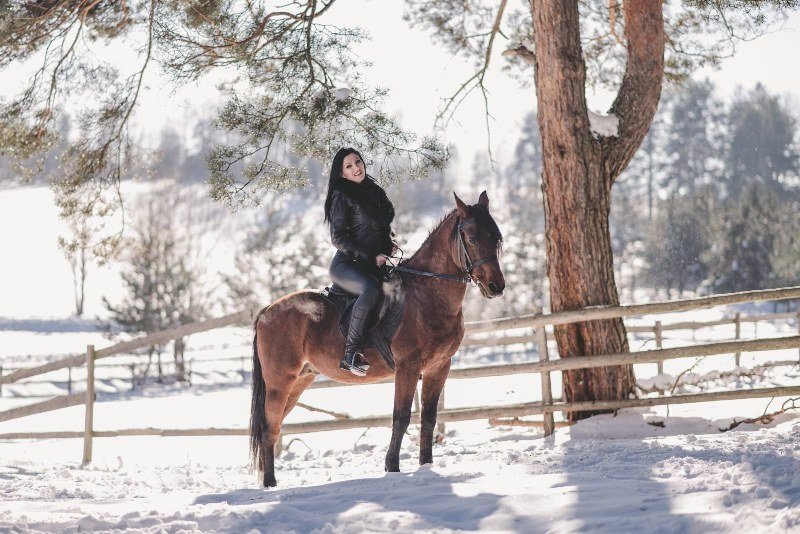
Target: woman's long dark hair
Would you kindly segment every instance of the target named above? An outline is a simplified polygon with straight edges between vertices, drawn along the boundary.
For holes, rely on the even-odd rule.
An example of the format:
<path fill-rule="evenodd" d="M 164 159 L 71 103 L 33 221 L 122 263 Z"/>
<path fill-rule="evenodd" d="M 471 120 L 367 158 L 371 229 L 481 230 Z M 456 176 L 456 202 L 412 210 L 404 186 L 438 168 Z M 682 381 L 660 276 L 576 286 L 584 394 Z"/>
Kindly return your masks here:
<path fill-rule="evenodd" d="M 347 147 L 339 149 L 335 155 L 331 166 L 327 194 L 324 209 L 324 219 L 325 223 L 329 223 L 333 192 L 336 188 L 336 183 L 339 179 L 343 179 L 342 174 L 343 161 L 345 157 L 351 154 L 355 154 L 364 162 L 365 170 L 365 176 L 368 176 L 366 172 L 366 163 L 358 150 Z"/>

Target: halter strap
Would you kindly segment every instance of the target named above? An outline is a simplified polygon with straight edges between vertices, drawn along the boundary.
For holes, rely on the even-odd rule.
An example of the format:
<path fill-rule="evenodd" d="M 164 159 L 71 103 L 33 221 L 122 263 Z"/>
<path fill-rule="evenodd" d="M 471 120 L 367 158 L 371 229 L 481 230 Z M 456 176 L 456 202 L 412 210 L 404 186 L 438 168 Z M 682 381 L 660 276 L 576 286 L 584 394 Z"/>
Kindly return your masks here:
<path fill-rule="evenodd" d="M 472 261 L 469 255 L 468 251 L 464 242 L 462 233 L 464 228 L 475 223 L 475 218 L 471 218 L 462 221 L 457 218 L 457 234 L 459 249 L 459 256 L 465 272 L 471 281 L 473 277 L 472 271 L 477 267 L 491 261 L 497 261 L 497 254 L 473 261 Z"/>
<path fill-rule="evenodd" d="M 457 218 L 456 222 L 458 250 L 460 267 L 464 274 L 460 276 L 435 273 L 410 268 L 400 265 L 396 266 L 392 266 L 392 270 L 443 279 L 468 284 L 474 282 L 472 271 L 479 266 L 492 261 L 497 261 L 497 256 L 495 255 L 473 261 L 471 259 L 464 242 L 462 233 L 464 228 L 476 222 L 474 218 L 463 220 Z"/>

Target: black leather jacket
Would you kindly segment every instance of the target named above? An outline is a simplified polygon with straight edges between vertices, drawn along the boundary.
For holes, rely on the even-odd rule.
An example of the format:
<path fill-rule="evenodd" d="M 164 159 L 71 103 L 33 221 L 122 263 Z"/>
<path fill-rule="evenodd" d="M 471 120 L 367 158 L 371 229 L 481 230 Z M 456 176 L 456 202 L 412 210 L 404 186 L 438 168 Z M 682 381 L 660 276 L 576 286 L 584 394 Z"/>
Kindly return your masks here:
<path fill-rule="evenodd" d="M 339 250 L 354 259 L 372 265 L 377 254 L 392 254 L 392 235 L 390 223 L 380 221 L 376 218 L 371 216 L 355 199 L 343 191 L 337 189 L 332 194 L 330 217 L 331 242 Z"/>

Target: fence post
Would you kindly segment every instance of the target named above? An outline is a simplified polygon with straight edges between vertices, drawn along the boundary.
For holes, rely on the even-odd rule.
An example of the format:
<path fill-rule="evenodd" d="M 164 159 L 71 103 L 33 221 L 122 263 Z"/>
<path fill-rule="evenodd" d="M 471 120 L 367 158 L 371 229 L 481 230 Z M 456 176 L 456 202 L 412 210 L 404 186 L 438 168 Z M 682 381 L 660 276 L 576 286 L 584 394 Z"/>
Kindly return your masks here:
<path fill-rule="evenodd" d="M 3 375 L 3 367 L 1 363 L 0 364 L 0 377 L 4 376 Z M 0 383 L 0 396 L 2 396 L 2 383 Z"/>
<path fill-rule="evenodd" d="M 241 361 L 241 368 L 242 384 L 246 383 L 245 374 L 245 366 L 246 358 L 242 356 Z"/>
<path fill-rule="evenodd" d="M 798 335 L 800 335 L 800 309 L 798 309 L 796 320 L 797 325 Z M 798 349 L 798 359 L 800 362 L 800 349 Z M 0 366 L 0 372 L 2 368 Z"/>
<path fill-rule="evenodd" d="M 534 329 L 538 340 L 539 358 L 540 361 L 549 361 L 549 357 L 547 343 L 546 326 L 544 325 Z M 553 401 L 550 374 L 547 370 L 540 373 L 542 384 L 542 405 L 552 405 Z M 543 414 L 543 420 L 544 435 L 548 436 L 553 434 L 555 428 L 553 412 L 547 412 Z"/>
<path fill-rule="evenodd" d="M 94 345 L 88 345 L 86 355 L 87 378 L 85 408 L 85 419 L 84 442 L 82 467 L 91 462 L 92 458 L 93 411 L 94 395 L 94 374 L 95 352 Z"/>
<path fill-rule="evenodd" d="M 653 328 L 655 339 L 657 349 L 663 349 L 663 329 L 661 321 L 656 321 Z M 663 361 L 659 361 L 661 362 L 657 362 L 657 370 L 659 374 L 663 374 Z"/>
<path fill-rule="evenodd" d="M 128 367 L 130 368 L 131 376 L 131 391 L 135 390 L 135 364 L 133 363 Z"/>
<path fill-rule="evenodd" d="M 71 394 L 72 392 L 72 366 L 68 367 L 68 393 Z"/>
<path fill-rule="evenodd" d="M 740 341 L 741 335 L 741 313 L 737 312 L 735 315 L 735 339 Z M 735 366 L 739 368 L 740 364 L 741 352 L 735 352 Z"/>
<path fill-rule="evenodd" d="M 663 349 L 663 327 L 661 321 L 656 321 L 653 329 L 655 337 L 656 347 L 658 349 Z M 657 364 L 657 373 L 661 376 L 664 372 L 664 368 L 663 361 L 659 361 Z M 659 395 L 662 396 L 666 393 L 663 391 L 659 391 Z"/>

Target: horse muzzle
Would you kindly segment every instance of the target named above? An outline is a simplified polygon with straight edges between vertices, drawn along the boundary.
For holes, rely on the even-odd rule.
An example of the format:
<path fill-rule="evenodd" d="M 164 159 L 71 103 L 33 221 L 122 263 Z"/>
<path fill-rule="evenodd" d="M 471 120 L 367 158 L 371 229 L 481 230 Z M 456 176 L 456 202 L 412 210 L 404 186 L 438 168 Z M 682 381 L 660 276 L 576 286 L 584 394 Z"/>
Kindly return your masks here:
<path fill-rule="evenodd" d="M 493 282 L 491 282 L 486 285 L 479 281 L 477 283 L 483 297 L 490 299 L 497 297 L 502 296 L 505 286 L 504 282 L 500 284 Z"/>

